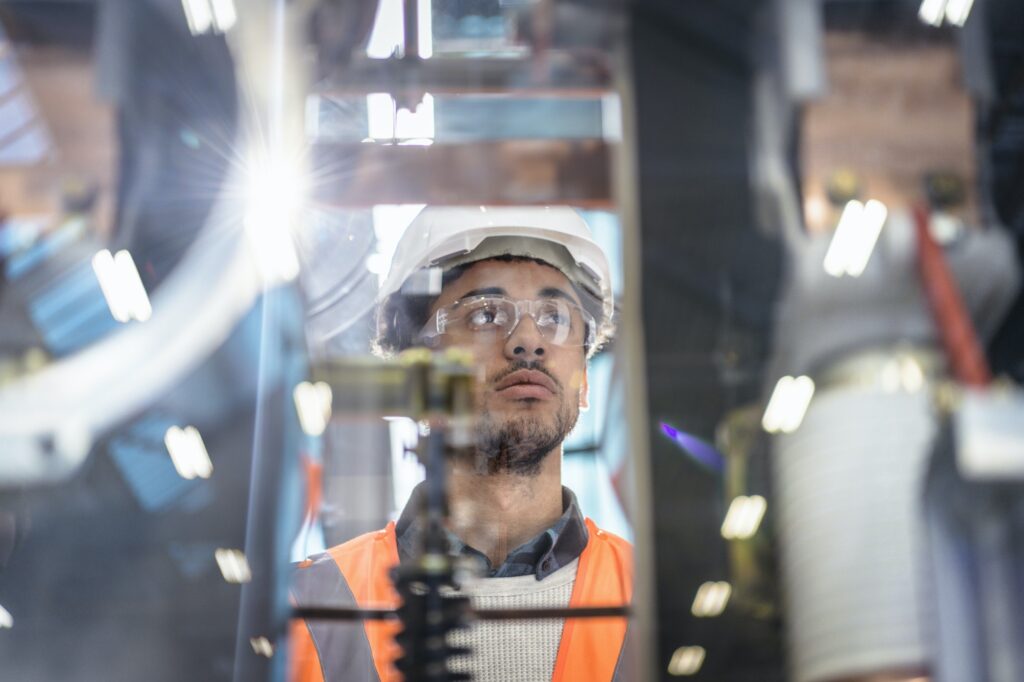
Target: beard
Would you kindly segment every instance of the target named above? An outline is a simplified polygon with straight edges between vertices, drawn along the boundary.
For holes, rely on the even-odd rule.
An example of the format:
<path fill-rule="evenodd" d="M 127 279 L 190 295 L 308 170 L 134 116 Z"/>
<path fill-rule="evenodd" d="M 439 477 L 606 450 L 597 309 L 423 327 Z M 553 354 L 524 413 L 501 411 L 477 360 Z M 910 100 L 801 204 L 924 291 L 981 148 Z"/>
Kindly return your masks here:
<path fill-rule="evenodd" d="M 553 412 L 549 409 L 537 408 L 499 419 L 485 406 L 478 416 L 475 429 L 476 471 L 482 474 L 508 473 L 524 476 L 538 476 L 543 462 L 564 440 L 575 425 L 579 414 L 578 400 L 567 400 L 562 385 L 536 363 L 521 361 L 512 364 L 498 376 L 496 381 L 508 374 L 521 369 L 532 369 L 544 372 L 554 381 L 557 389 L 558 409 Z"/>

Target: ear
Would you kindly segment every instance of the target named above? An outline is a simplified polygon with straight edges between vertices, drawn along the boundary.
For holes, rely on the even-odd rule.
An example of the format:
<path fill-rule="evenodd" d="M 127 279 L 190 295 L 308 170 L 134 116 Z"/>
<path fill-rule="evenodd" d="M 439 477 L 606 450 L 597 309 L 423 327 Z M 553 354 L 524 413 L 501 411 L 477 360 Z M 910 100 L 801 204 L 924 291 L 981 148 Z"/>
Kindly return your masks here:
<path fill-rule="evenodd" d="M 579 408 L 583 411 L 589 410 L 589 389 L 587 373 L 587 369 L 584 365 L 582 376 L 582 379 L 579 394 Z"/>

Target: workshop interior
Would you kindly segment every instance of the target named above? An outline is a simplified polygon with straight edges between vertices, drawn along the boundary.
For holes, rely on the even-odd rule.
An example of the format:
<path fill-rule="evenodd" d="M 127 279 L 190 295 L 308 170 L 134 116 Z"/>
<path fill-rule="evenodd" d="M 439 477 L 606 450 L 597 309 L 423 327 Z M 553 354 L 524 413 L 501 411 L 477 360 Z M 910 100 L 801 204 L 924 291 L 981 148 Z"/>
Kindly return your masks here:
<path fill-rule="evenodd" d="M 473 209 L 483 226 L 489 211 L 575 209 L 608 262 L 615 334 L 587 349 L 587 407 L 563 444 L 561 475 L 587 517 L 633 546 L 632 598 L 554 615 L 568 622 L 627 621 L 629 656 L 619 662 L 620 679 L 746 682 L 1020 682 L 1024 665 L 1024 3 L 1011 0 L 0 0 L 0 679 L 24 682 L 79 680 L 289 680 L 291 624 L 298 618 L 403 623 L 405 657 L 450 625 L 416 589 L 441 594 L 426 559 L 395 581 L 412 611 L 299 606 L 291 596 L 295 568 L 310 557 L 397 520 L 416 486 L 430 491 L 423 518 L 443 519 L 446 461 L 472 428 L 474 368 L 466 356 L 424 347 L 389 356 L 376 345 L 382 296 L 395 291 L 393 272 L 423 259 L 442 227 L 407 234 L 426 207 Z M 472 679 L 447 650 L 435 665 L 403 667 L 405 681 Z M 551 619 L 540 611 L 497 614 L 468 609 L 458 621 Z M 426 544 L 449 582 L 470 570 Z"/>

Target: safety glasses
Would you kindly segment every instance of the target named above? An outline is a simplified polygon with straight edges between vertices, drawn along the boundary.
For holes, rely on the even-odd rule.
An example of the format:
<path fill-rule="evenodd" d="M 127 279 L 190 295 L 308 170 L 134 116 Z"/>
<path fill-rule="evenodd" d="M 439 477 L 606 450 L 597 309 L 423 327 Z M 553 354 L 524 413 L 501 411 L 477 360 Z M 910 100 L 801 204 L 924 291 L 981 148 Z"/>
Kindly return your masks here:
<path fill-rule="evenodd" d="M 501 296 L 488 295 L 465 298 L 438 310 L 433 319 L 427 323 L 421 335 L 425 341 L 446 334 L 466 337 L 470 339 L 495 337 L 504 340 L 512 334 L 524 316 L 528 315 L 533 319 L 542 337 L 553 344 L 570 347 L 589 346 L 593 344 L 596 324 L 593 317 L 580 306 L 570 301 L 554 298 L 531 300 L 514 300 Z"/>

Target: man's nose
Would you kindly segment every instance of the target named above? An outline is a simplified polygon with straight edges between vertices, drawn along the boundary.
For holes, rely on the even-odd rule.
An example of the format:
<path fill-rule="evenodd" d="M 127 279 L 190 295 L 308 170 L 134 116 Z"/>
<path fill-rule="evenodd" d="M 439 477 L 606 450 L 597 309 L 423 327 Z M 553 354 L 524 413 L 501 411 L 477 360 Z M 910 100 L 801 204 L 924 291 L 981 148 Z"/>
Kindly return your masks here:
<path fill-rule="evenodd" d="M 506 340 L 504 352 L 508 359 L 525 359 L 529 360 L 543 357 L 546 353 L 548 342 L 541 334 L 536 322 L 531 315 L 523 313 L 518 323 Z"/>

